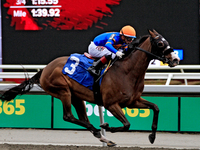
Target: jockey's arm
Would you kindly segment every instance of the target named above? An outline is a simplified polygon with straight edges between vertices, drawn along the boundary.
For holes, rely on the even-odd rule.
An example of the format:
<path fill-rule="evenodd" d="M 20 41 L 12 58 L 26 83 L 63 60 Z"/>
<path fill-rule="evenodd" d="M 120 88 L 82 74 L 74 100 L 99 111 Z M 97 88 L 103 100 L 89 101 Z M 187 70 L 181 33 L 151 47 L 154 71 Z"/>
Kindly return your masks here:
<path fill-rule="evenodd" d="M 123 58 L 121 57 L 125 54 L 123 53 L 122 52 L 117 50 L 113 47 L 112 42 L 110 42 L 108 41 L 105 45 L 106 48 L 117 55 L 119 58 Z"/>
<path fill-rule="evenodd" d="M 108 40 L 106 44 L 105 45 L 106 48 L 110 51 L 116 54 L 117 50 L 113 47 L 114 42 L 112 40 Z"/>

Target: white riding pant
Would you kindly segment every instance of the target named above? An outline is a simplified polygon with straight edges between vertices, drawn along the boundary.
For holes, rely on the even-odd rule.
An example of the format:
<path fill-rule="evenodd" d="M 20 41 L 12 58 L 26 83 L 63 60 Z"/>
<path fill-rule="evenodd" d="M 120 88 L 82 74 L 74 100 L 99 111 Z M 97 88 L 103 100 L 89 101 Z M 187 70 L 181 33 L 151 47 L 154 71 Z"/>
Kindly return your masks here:
<path fill-rule="evenodd" d="M 97 46 L 94 44 L 95 43 L 91 41 L 90 45 L 88 47 L 88 52 L 92 57 L 101 58 L 103 56 L 105 56 L 112 55 L 112 59 L 114 59 L 116 55 L 116 54 L 113 53 L 106 48 L 107 47 L 101 46 Z"/>

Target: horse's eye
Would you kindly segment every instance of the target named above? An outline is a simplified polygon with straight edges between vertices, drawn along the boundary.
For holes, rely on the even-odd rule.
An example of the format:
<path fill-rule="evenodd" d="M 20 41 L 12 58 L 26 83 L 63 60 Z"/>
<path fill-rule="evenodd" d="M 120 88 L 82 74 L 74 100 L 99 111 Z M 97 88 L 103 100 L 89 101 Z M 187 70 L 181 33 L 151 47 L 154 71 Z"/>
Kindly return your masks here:
<path fill-rule="evenodd" d="M 157 46 L 160 47 L 164 47 L 164 43 L 161 41 L 157 43 Z"/>

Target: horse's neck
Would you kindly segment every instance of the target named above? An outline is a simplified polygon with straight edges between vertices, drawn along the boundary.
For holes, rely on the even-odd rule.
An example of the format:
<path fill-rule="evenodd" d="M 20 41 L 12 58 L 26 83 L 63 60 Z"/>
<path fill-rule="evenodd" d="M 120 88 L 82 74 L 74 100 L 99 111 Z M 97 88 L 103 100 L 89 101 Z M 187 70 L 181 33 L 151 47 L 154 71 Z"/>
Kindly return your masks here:
<path fill-rule="evenodd" d="M 151 59 L 147 56 L 150 56 L 146 53 L 138 50 L 139 51 L 138 54 L 139 52 L 138 56 L 140 59 L 140 63 L 141 63 L 145 64 L 143 65 L 146 66 L 146 70 L 148 66 Z M 140 48 L 144 49 L 142 50 L 147 50 L 145 51 L 151 52 L 152 46 L 150 41 L 150 37 L 148 39 L 147 37 L 147 41 L 146 39 L 141 45 Z"/>
<path fill-rule="evenodd" d="M 126 66 L 128 67 L 126 67 L 128 71 L 133 72 L 135 75 L 135 72 L 138 72 L 138 74 L 145 74 L 146 71 L 149 64 L 150 60 L 148 57 L 148 55 L 144 52 L 138 50 L 131 54 L 131 55 L 129 59 L 127 59 L 127 64 L 130 64 Z M 140 45 L 140 49 L 141 48 L 149 52 L 151 52 L 151 47 L 150 38 L 148 38 Z"/>

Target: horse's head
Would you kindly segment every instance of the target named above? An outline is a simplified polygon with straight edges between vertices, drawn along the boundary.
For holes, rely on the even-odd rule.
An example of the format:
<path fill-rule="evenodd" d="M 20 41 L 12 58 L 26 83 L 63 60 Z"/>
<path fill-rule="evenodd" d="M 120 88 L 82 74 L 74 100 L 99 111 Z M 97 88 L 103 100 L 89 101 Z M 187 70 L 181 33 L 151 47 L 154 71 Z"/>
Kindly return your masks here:
<path fill-rule="evenodd" d="M 171 48 L 168 42 L 167 42 L 165 38 L 154 30 L 149 30 L 149 34 L 151 35 L 152 51 L 152 53 L 162 58 L 163 58 L 164 62 L 163 60 L 164 63 L 168 63 L 170 67 L 173 67 L 178 65 L 180 60 L 180 59 L 174 52 L 172 46 Z"/>

